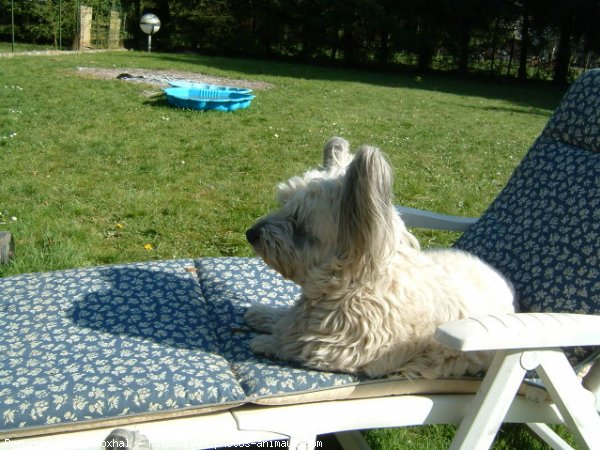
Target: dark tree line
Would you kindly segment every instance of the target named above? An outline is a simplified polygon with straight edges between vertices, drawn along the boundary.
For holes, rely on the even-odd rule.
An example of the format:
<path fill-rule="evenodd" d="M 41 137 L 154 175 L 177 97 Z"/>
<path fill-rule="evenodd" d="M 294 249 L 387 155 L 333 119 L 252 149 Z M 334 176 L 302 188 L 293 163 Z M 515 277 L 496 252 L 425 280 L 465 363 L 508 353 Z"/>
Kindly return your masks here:
<path fill-rule="evenodd" d="M 56 27 L 48 25 L 48 21 L 56 21 L 57 4 L 61 3 L 64 11 L 74 11 L 73 3 L 118 5 L 126 18 L 127 33 L 126 46 L 144 48 L 144 38 L 138 27 L 139 16 L 147 12 L 158 14 L 163 27 L 153 40 L 153 49 L 168 51 L 196 51 L 209 54 L 286 58 L 307 61 L 329 61 L 354 65 L 376 65 L 380 67 L 413 66 L 421 70 L 453 70 L 461 73 L 486 71 L 493 74 L 519 78 L 547 78 L 561 83 L 569 80 L 575 71 L 600 65 L 600 0 L 120 0 L 14 0 L 19 9 L 17 23 L 30 24 L 20 28 L 21 39 L 56 41 Z M 7 8 L 10 0 L 0 0 L 0 40 L 6 40 Z M 36 18 L 36 14 L 45 15 L 46 21 Z"/>
<path fill-rule="evenodd" d="M 164 32 L 158 39 L 165 50 L 191 50 L 210 53 L 339 62 L 388 66 L 407 64 L 424 71 L 432 68 L 462 72 L 483 71 L 524 79 L 534 77 L 549 78 L 562 83 L 569 79 L 574 68 L 584 68 L 597 65 L 600 52 L 600 1 L 594 0 L 266 0 L 162 0 L 150 1 L 134 0 L 130 5 L 135 11 L 156 13 L 163 20 Z"/>

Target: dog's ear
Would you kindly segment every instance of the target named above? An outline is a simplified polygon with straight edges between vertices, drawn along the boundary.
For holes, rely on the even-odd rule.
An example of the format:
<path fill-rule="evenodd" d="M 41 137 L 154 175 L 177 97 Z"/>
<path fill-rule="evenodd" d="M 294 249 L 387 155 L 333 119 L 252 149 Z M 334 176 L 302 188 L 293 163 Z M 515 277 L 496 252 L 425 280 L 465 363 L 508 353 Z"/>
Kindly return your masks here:
<path fill-rule="evenodd" d="M 331 169 L 335 167 L 344 167 L 350 158 L 349 143 L 345 139 L 338 137 L 333 137 L 327 141 L 323 149 L 323 167 L 326 169 Z"/>
<path fill-rule="evenodd" d="M 370 265 L 384 259 L 393 241 L 393 229 L 392 184 L 393 178 L 391 166 L 378 148 L 363 146 L 356 154 L 345 175 L 339 215 L 338 230 L 338 255 L 341 263 Z"/>

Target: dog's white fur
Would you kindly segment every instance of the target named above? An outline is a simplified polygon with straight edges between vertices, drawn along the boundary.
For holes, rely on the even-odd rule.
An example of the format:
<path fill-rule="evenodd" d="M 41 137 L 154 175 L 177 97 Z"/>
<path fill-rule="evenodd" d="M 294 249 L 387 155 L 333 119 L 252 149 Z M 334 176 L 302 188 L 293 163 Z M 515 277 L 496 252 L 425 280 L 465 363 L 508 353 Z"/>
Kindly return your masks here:
<path fill-rule="evenodd" d="M 353 157 L 345 140 L 333 137 L 324 147 L 324 166 L 279 185 L 278 194 L 281 207 L 256 223 L 247 233 L 248 241 L 267 264 L 302 287 L 302 295 L 294 306 L 288 309 L 274 309 L 259 305 L 250 307 L 245 314 L 245 320 L 252 328 L 265 333 L 252 338 L 250 346 L 255 352 L 280 359 L 299 362 L 311 368 L 379 376 L 394 373 L 431 378 L 477 372 L 489 365 L 490 355 L 483 352 L 456 352 L 435 342 L 433 336 L 435 328 L 442 323 L 482 314 L 514 312 L 512 287 L 502 276 L 474 256 L 454 249 L 421 251 L 415 237 L 407 229 L 392 204 L 392 169 L 379 149 L 363 145 Z"/>

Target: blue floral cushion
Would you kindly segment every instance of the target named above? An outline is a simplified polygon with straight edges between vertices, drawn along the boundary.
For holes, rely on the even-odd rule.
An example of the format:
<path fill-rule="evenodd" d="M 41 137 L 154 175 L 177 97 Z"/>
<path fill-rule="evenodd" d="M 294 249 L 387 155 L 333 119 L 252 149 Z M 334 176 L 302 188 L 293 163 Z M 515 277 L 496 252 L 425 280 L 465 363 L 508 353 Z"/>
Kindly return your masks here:
<path fill-rule="evenodd" d="M 567 144 L 596 152 L 600 150 L 600 70 L 590 70 L 581 75 L 571 87 L 549 121 L 543 133 L 547 137 Z"/>
<path fill-rule="evenodd" d="M 311 370 L 287 363 L 263 358 L 252 353 L 249 347 L 249 341 L 255 334 L 247 329 L 242 316 L 249 305 L 260 303 L 280 307 L 290 307 L 300 293 L 300 288 L 266 266 L 259 258 L 204 258 L 196 261 L 200 283 L 204 296 L 212 309 L 212 316 L 216 322 L 216 333 L 219 338 L 223 354 L 231 364 L 232 370 L 251 401 L 268 398 L 287 396 L 309 392 L 315 392 L 330 388 L 355 385 L 359 382 L 359 378 L 352 375 Z"/>
<path fill-rule="evenodd" d="M 246 397 L 224 358 L 219 355 L 219 340 L 215 333 L 207 303 L 201 292 L 192 259 L 23 275 L 0 279 L 0 435 L 14 436 L 18 428 L 70 424 L 109 417 L 174 412 L 235 405 L 245 401 Z"/>
<path fill-rule="evenodd" d="M 311 370 L 259 357 L 251 352 L 248 343 L 254 333 L 246 327 L 242 315 L 253 302 L 289 308 L 300 291 L 297 285 L 283 279 L 257 258 L 207 258 L 203 259 L 152 262 L 23 275 L 0 279 L 0 436 L 12 438 L 33 433 L 51 426 L 53 430 L 76 428 L 78 423 L 118 418 L 126 421 L 165 417 L 232 407 L 251 401 L 258 402 L 359 384 L 358 377 Z"/>
<path fill-rule="evenodd" d="M 499 270 L 514 283 L 520 308 L 524 312 L 554 311 L 593 314 L 600 312 L 600 71 L 590 71 L 581 77 L 571 88 L 540 136 L 512 176 L 507 185 L 477 223 L 459 239 L 456 246 L 477 255 Z M 574 363 L 591 353 L 591 349 L 575 349 L 571 356 Z"/>

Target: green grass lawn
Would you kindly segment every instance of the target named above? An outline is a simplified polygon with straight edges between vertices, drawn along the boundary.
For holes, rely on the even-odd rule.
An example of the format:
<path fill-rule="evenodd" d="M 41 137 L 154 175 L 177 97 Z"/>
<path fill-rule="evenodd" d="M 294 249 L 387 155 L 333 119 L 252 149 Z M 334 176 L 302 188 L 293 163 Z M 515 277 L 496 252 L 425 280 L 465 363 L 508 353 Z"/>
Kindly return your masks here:
<path fill-rule="evenodd" d="M 383 148 L 395 168 L 395 202 L 457 215 L 478 216 L 494 198 L 545 123 L 564 91 L 547 86 L 502 84 L 437 75 L 392 74 L 324 68 L 262 61 L 134 52 L 105 52 L 99 53 L 0 58 L 0 231 L 10 231 L 16 239 L 16 260 L 0 268 L 0 277 L 20 273 L 144 260 L 224 255 L 252 255 L 243 233 L 252 222 L 275 206 L 275 184 L 320 163 L 322 145 L 330 136 L 341 135 L 355 145 L 367 143 Z M 169 108 L 157 87 L 117 80 L 99 80 L 78 76 L 76 67 L 170 69 L 269 82 L 275 87 L 260 91 L 249 109 L 232 113 L 202 112 Z M 374 449 L 426 449 L 443 447 L 453 432 L 449 427 L 427 427 L 416 430 L 369 432 Z M 508 427 L 497 441 L 496 449 L 537 448 L 534 440 L 512 445 L 521 432 Z M 424 246 L 449 245 L 456 235 L 415 231 Z"/>

